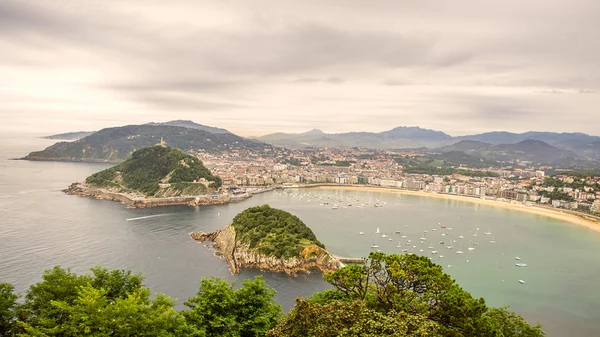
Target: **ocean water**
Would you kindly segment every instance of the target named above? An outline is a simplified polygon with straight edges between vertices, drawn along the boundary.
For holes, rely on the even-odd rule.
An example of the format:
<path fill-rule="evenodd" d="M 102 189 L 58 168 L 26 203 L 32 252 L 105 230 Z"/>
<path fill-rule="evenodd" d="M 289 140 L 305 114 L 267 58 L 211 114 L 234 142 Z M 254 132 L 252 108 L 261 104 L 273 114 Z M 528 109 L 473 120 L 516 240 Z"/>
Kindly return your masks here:
<path fill-rule="evenodd" d="M 20 293 L 40 279 L 43 270 L 60 265 L 82 273 L 95 265 L 128 269 L 146 275 L 146 285 L 156 292 L 164 292 L 182 302 L 196 292 L 201 278 L 214 276 L 237 282 L 260 274 L 277 292 L 277 299 L 286 310 L 293 306 L 295 298 L 328 288 L 318 272 L 293 278 L 254 270 L 231 276 L 224 261 L 218 258 L 204 245 L 191 240 L 187 234 L 193 231 L 209 231 L 226 226 L 235 215 L 248 207 L 265 204 L 292 212 L 303 220 L 332 253 L 342 256 L 359 257 L 368 255 L 375 242 L 384 253 L 399 253 L 404 249 L 430 256 L 457 280 L 460 285 L 474 295 L 484 297 L 488 304 L 496 306 L 510 305 L 511 309 L 524 315 L 532 323 L 541 322 L 549 336 L 600 336 L 600 293 L 597 289 L 600 271 L 600 233 L 549 218 L 465 202 L 378 192 L 312 189 L 278 191 L 262 194 L 240 203 L 206 207 L 175 207 L 148 209 L 128 209 L 119 203 L 67 195 L 59 191 L 72 183 L 109 166 L 105 164 L 18 161 L 8 160 L 51 145 L 53 141 L 30 137 L 4 135 L 0 144 L 0 281 L 13 283 Z M 527 268 L 515 267 L 516 262 L 527 263 Z M 376 201 L 385 207 L 373 207 Z M 380 237 L 384 232 L 392 240 Z M 339 205 L 339 209 L 331 209 L 334 203 Z"/>

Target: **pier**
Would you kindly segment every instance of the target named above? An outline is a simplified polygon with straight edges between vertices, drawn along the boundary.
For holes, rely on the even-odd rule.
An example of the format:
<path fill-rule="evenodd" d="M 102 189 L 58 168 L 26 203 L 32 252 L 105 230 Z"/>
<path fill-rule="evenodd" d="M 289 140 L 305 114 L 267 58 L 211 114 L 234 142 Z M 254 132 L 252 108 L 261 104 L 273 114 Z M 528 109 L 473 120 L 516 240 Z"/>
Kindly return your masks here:
<path fill-rule="evenodd" d="M 354 264 L 363 264 L 365 263 L 365 259 L 363 258 L 356 258 L 346 257 L 334 256 L 336 259 L 343 263 Z"/>

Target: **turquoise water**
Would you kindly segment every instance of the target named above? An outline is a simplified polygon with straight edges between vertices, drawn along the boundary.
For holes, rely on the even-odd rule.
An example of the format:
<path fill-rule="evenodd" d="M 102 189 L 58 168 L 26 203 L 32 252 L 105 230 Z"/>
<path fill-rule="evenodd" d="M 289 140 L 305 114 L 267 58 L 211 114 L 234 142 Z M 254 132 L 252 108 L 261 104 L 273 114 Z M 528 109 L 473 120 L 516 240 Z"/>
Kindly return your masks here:
<path fill-rule="evenodd" d="M 399 253 L 400 231 L 415 245 L 427 255 L 429 245 L 439 252 L 430 256 L 456 279 L 459 284 L 476 296 L 483 296 L 490 305 L 507 305 L 533 322 L 540 321 L 550 336 L 600 336 L 600 293 L 595 289 L 600 276 L 600 233 L 549 218 L 465 202 L 377 192 L 308 189 L 266 193 L 237 204 L 207 207 L 175 207 L 151 209 L 128 209 L 118 203 L 65 195 L 59 190 L 109 165 L 97 164 L 13 161 L 6 160 L 49 145 L 51 141 L 30 138 L 20 139 L 2 139 L 0 167 L 0 281 L 12 282 L 21 292 L 38 280 L 44 269 L 60 264 L 81 273 L 98 264 L 111 268 L 126 268 L 145 273 L 147 286 L 183 300 L 195 294 L 201 277 L 216 276 L 237 281 L 260 274 L 278 291 L 277 300 L 289 309 L 297 296 L 305 296 L 328 287 L 318 273 L 292 278 L 279 274 L 246 271 L 234 276 L 230 274 L 224 262 L 204 246 L 189 239 L 188 232 L 213 230 L 227 225 L 236 214 L 248 207 L 267 203 L 296 214 L 311 228 L 332 253 L 344 256 L 367 256 L 375 239 L 383 252 Z M 516 268 L 514 256 L 519 256 L 528 267 Z M 394 240 L 388 241 L 375 234 L 377 227 Z M 339 200 L 340 208 L 332 209 L 333 200 Z M 370 206 L 358 208 L 357 204 L 370 202 Z M 422 245 L 418 239 L 424 235 L 428 238 Z M 376 200 L 386 206 L 372 207 Z M 331 204 L 321 206 L 328 196 Z M 454 250 L 445 248 L 452 243 Z M 455 254 L 459 248 L 465 253 Z"/>

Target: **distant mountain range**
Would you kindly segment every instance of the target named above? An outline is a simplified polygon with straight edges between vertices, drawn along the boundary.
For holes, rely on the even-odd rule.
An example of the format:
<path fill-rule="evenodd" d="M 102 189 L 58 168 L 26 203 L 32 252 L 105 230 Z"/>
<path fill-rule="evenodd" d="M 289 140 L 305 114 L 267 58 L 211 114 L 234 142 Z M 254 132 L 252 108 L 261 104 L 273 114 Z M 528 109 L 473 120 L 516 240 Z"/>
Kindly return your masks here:
<path fill-rule="evenodd" d="M 212 133 L 227 133 L 232 134 L 228 130 L 220 128 L 208 126 L 196 123 L 192 121 L 188 120 L 174 120 L 172 121 L 155 123 L 157 122 L 151 122 L 144 125 L 161 126 L 175 126 L 188 128 L 201 130 L 206 131 Z M 97 131 L 80 131 L 78 132 L 71 132 L 40 137 L 45 139 L 68 140 L 77 140 L 88 136 L 92 134 Z"/>
<path fill-rule="evenodd" d="M 179 127 L 181 126 L 143 124 L 145 125 L 133 125 L 103 129 L 76 141 L 56 143 L 42 151 L 33 152 L 22 159 L 29 160 L 51 160 L 97 162 L 120 162 L 124 160 L 132 153 L 137 150 L 155 145 L 163 138 L 167 145 L 181 149 L 185 151 L 202 149 L 207 152 L 216 152 L 245 149 L 264 150 L 273 146 L 259 141 L 247 139 L 233 134 L 223 129 L 207 127 L 220 132 L 210 132 L 199 128 Z"/>

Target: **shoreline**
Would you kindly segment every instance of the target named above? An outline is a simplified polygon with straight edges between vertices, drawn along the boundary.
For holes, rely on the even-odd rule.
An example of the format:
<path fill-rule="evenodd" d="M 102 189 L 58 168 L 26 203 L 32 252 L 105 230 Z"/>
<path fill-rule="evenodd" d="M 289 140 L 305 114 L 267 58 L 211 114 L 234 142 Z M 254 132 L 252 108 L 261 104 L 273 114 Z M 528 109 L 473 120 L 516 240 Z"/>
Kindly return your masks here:
<path fill-rule="evenodd" d="M 573 214 L 566 210 L 553 209 L 536 205 L 529 206 L 519 203 L 506 202 L 498 200 L 484 199 L 474 197 L 419 191 L 415 191 L 399 189 L 393 189 L 370 186 L 334 185 L 308 185 L 304 186 L 300 185 L 296 188 L 310 188 L 330 190 L 334 189 L 341 190 L 355 190 L 371 192 L 393 193 L 407 195 L 426 197 L 475 203 L 478 204 L 533 214 L 567 222 L 585 227 L 594 231 L 600 232 L 600 221 L 584 217 L 586 215 Z"/>
<path fill-rule="evenodd" d="M 124 193 L 114 192 L 98 188 L 93 188 L 80 183 L 74 183 L 66 189 L 62 191 L 68 195 L 87 196 L 99 199 L 120 202 L 125 205 L 132 208 L 145 208 L 171 206 L 179 205 L 198 206 L 219 205 L 242 201 L 252 197 L 252 194 L 244 194 L 236 196 L 222 195 L 210 195 L 190 196 L 176 197 L 154 198 L 137 198 Z"/>

